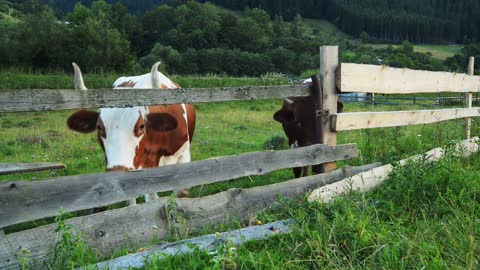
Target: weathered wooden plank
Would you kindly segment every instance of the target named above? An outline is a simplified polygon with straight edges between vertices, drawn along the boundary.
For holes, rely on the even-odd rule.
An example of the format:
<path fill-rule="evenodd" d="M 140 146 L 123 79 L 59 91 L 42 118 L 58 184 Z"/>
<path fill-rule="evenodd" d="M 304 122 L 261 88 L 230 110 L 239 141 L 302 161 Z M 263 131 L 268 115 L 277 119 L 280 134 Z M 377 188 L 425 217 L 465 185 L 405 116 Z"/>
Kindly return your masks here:
<path fill-rule="evenodd" d="M 146 193 L 177 190 L 182 188 L 218 182 L 251 175 L 261 175 L 281 169 L 311 165 L 337 160 L 343 160 L 356 157 L 357 153 L 356 144 L 335 146 L 317 145 L 290 150 L 257 152 L 174 165 L 164 166 L 158 168 L 126 172 L 115 172 L 64 177 L 32 182 L 28 181 L 7 181 L 0 184 L 0 228 L 18 223 L 57 215 L 61 207 L 66 211 L 74 211 L 107 205 L 134 198 Z"/>
<path fill-rule="evenodd" d="M 320 46 L 320 74 L 323 93 L 323 110 L 330 114 L 337 114 L 337 100 L 338 98 L 336 86 L 336 76 L 335 72 L 339 65 L 339 59 L 338 46 Z M 323 133 L 324 143 L 331 146 L 335 146 L 337 143 L 337 135 L 335 130 L 331 130 L 331 117 L 325 117 L 323 124 Z M 323 165 L 326 172 L 335 170 L 336 166 L 336 162 L 331 162 Z"/>
<path fill-rule="evenodd" d="M 235 247 L 249 241 L 256 240 L 264 240 L 279 234 L 283 234 L 291 232 L 290 226 L 293 222 L 289 220 L 282 220 L 258 226 L 254 226 L 226 232 L 207 235 L 170 243 L 166 243 L 156 246 L 150 247 L 145 251 L 124 256 L 90 266 L 87 269 L 111 269 L 124 269 L 141 268 L 145 266 L 146 261 L 155 256 L 166 255 L 171 256 L 189 253 L 192 253 L 194 250 L 192 246 L 201 250 L 206 250 L 213 253 L 218 247 L 218 243 L 229 243 Z"/>
<path fill-rule="evenodd" d="M 209 196 L 198 198 L 176 199 L 173 203 L 171 198 L 162 198 L 151 203 L 122 208 L 67 220 L 66 224 L 73 225 L 72 233 L 81 232 L 83 238 L 87 244 L 102 255 L 107 256 L 120 247 L 127 245 L 131 247 L 148 244 L 153 238 L 164 239 L 173 229 L 180 234 L 200 230 L 209 225 L 214 226 L 223 222 L 238 221 L 247 221 L 251 215 L 269 206 L 278 199 L 280 195 L 285 198 L 294 198 L 318 187 L 373 168 L 380 164 L 371 164 L 365 166 L 344 168 L 328 173 L 296 179 L 271 185 L 245 189 L 233 189 Z M 16 252 L 23 248 L 29 250 L 28 261 L 39 260 L 46 256 L 51 245 L 54 241 L 54 231 L 57 224 L 53 224 L 6 235 L 3 242 L 0 242 L 0 264 L 6 269 L 19 269 L 18 264 L 15 259 Z M 175 220 L 181 220 L 180 224 L 168 223 Z"/>
<path fill-rule="evenodd" d="M 468 140 L 471 136 L 471 117 L 467 117 L 465 119 L 464 138 Z M 469 92 L 465 93 L 465 107 L 470 108 L 472 108 L 472 92 Z M 468 75 L 473 76 L 474 72 L 474 62 L 475 58 L 470 56 L 469 60 L 468 71 Z"/>
<path fill-rule="evenodd" d="M 384 181 L 388 179 L 389 173 L 395 168 L 390 164 L 388 164 L 383 166 L 374 168 L 372 170 L 361 173 L 334 183 L 329 185 L 326 185 L 312 191 L 308 197 L 308 201 L 319 201 L 325 203 L 329 202 L 341 195 L 353 191 L 366 192 L 380 186 Z M 457 151 L 461 156 L 466 157 L 474 153 L 478 153 L 479 151 L 478 137 L 465 140 L 460 142 L 455 145 Z M 416 155 L 400 161 L 398 165 L 402 166 L 410 161 L 425 159 L 429 161 L 438 161 L 443 156 L 444 152 L 443 148 L 436 148 L 422 154 Z"/>
<path fill-rule="evenodd" d="M 424 124 L 434 123 L 449 120 L 468 117 L 475 117 L 480 116 L 480 107 L 475 107 L 473 108 L 443 109 L 439 110 L 398 111 L 380 112 L 366 112 L 344 113 L 332 115 L 332 129 L 339 131 L 346 130 L 375 128 L 401 126 Z"/>
<path fill-rule="evenodd" d="M 33 172 L 40 171 L 49 170 L 64 169 L 66 165 L 59 163 L 0 163 L 0 175 L 3 175 L 19 173 Z"/>
<path fill-rule="evenodd" d="M 160 90 L 156 89 L 124 89 L 120 90 L 104 89 L 99 89 L 83 91 L 67 90 L 63 89 L 57 90 L 31 89 L 21 90 L 0 90 L 0 112 L 14 112 L 37 111 L 70 109 L 87 108 L 112 107 L 126 107 L 165 104 L 188 103 L 216 102 L 221 101 L 250 100 L 276 98 L 284 98 L 290 96 L 308 95 L 308 91 L 306 87 L 297 85 L 287 86 L 254 86 L 240 87 L 181 89 Z"/>
<path fill-rule="evenodd" d="M 424 71 L 398 68 L 394 68 L 386 66 L 343 63 L 337 71 L 337 87 L 343 92 L 360 92 L 390 94 L 425 93 L 450 92 L 478 92 L 480 89 L 480 77 L 463 74 L 443 72 Z"/>

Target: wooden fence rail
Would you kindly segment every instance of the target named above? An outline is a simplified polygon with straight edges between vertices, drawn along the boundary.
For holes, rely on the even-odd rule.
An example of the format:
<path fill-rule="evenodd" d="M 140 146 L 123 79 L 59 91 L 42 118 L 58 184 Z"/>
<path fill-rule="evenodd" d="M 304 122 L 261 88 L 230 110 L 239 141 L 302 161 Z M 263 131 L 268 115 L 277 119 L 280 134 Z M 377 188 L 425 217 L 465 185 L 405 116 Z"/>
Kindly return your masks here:
<path fill-rule="evenodd" d="M 52 170 L 61 169 L 65 168 L 65 165 L 60 163 L 0 163 L 0 175 L 4 175 L 18 173 L 34 172 L 48 170 Z"/>
<path fill-rule="evenodd" d="M 444 92 L 457 92 L 461 93 L 472 92 L 480 92 L 480 76 L 473 76 L 465 74 L 416 70 L 396 68 L 386 66 L 342 63 L 339 69 L 337 69 L 337 86 L 341 92 L 359 92 L 389 94 L 433 93 Z"/>
<path fill-rule="evenodd" d="M 120 90 L 104 89 L 94 89 L 82 91 L 61 89 L 59 90 L 38 89 L 6 90 L 0 90 L 0 112 L 26 112 L 71 109 L 109 107 L 125 107 L 183 103 L 195 103 L 229 101 L 283 98 L 290 96 L 295 96 L 308 95 L 308 90 L 306 87 L 297 85 L 291 85 L 287 86 L 259 86 L 237 87 L 213 88 L 188 88 L 163 90 L 155 89 L 124 89 Z"/>
<path fill-rule="evenodd" d="M 61 177 L 33 182 L 25 181 L 8 181 L 0 184 L 0 222 L 0 228 L 11 225 L 42 218 L 56 216 L 61 208 L 69 212 L 103 206 L 131 199 L 147 193 L 169 191 L 199 185 L 209 184 L 245 176 L 266 174 L 275 170 L 319 164 L 332 161 L 349 159 L 357 156 L 357 147 L 353 144 L 335 146 L 317 145 L 289 150 L 248 153 L 239 155 L 192 162 L 136 171 L 103 173 Z"/>
<path fill-rule="evenodd" d="M 80 233 L 87 244 L 102 255 L 107 256 L 119 248 L 127 245 L 133 247 L 150 243 L 152 239 L 163 239 L 175 232 L 184 236 L 187 233 L 201 230 L 210 225 L 215 226 L 225 222 L 238 221 L 243 222 L 248 221 L 249 217 L 259 211 L 272 205 L 281 196 L 285 198 L 293 198 L 304 195 L 309 191 L 324 185 L 330 184 L 355 174 L 366 171 L 379 166 L 381 164 L 372 164 L 358 167 L 345 167 L 329 173 L 315 175 L 270 185 L 244 189 L 232 189 L 206 197 L 177 199 L 163 198 L 154 202 L 112 210 L 67 220 L 66 223 L 72 225 L 72 233 Z M 6 235 L 0 238 L 0 265 L 4 265 L 5 269 L 21 269 L 15 257 L 16 253 L 23 248 L 29 251 L 28 261 L 40 260 L 46 256 L 55 240 L 54 232 L 57 227 L 56 223 L 43 226 Z"/>
<path fill-rule="evenodd" d="M 332 129 L 338 131 L 375 128 L 403 126 L 434 123 L 443 121 L 469 117 L 476 117 L 480 116 L 480 110 L 479 106 L 474 108 L 464 108 L 452 109 L 430 110 L 402 111 L 372 112 L 364 112 L 344 113 L 332 115 Z"/>

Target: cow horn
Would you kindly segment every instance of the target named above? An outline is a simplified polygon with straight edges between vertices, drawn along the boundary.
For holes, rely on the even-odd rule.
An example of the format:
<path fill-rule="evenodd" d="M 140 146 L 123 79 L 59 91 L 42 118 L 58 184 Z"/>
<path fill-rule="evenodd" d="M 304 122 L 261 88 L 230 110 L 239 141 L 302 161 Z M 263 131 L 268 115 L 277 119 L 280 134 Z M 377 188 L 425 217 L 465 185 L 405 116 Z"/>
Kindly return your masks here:
<path fill-rule="evenodd" d="M 76 63 L 73 62 L 72 64 L 74 69 L 74 86 L 76 90 L 88 90 L 85 85 L 83 79 L 82 73 L 79 67 Z"/>
<path fill-rule="evenodd" d="M 294 103 L 291 99 L 287 98 L 285 98 L 285 102 L 290 105 L 292 105 Z"/>
<path fill-rule="evenodd" d="M 160 79 L 158 76 L 158 66 L 162 63 L 160 62 L 161 61 L 157 62 L 153 65 L 151 70 L 152 82 L 152 88 L 154 89 L 158 89 L 162 88 L 161 86 Z"/>

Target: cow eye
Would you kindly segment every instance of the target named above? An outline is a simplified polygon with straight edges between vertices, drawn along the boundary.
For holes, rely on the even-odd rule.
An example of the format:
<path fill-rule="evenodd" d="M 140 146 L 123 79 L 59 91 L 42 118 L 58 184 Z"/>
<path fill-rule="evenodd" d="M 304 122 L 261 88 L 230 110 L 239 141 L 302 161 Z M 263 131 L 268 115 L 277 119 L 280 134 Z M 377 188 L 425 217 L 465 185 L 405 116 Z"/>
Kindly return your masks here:
<path fill-rule="evenodd" d="M 145 125 L 143 124 L 139 126 L 139 128 L 140 130 L 144 130 L 145 129 Z"/>

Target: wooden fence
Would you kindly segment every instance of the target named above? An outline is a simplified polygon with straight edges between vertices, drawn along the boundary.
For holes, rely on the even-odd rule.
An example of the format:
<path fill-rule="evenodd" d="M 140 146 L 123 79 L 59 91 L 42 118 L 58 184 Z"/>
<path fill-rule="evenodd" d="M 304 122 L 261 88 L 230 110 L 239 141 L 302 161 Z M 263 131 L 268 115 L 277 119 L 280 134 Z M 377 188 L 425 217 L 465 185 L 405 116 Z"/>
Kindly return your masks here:
<path fill-rule="evenodd" d="M 165 238 L 177 222 L 170 212 L 180 213 L 185 221 L 181 226 L 186 232 L 202 229 L 205 225 L 236 219 L 242 220 L 273 203 L 279 194 L 290 198 L 372 168 L 378 164 L 335 170 L 335 161 L 348 159 L 357 156 L 356 145 L 336 145 L 336 132 L 346 130 L 432 123 L 459 118 L 467 118 L 465 136 L 470 136 L 468 118 L 480 115 L 480 108 L 471 108 L 471 93 L 480 91 L 480 81 L 478 76 L 451 73 L 389 68 L 384 66 L 358 65 L 338 62 L 338 46 L 322 46 L 320 50 L 320 86 L 322 90 L 318 95 L 321 107 L 317 108 L 316 115 L 322 118 L 324 144 L 289 150 L 251 153 L 129 172 L 119 172 L 92 174 L 55 178 L 39 181 L 5 181 L 0 184 L 0 229 L 21 223 L 57 215 L 61 207 L 66 211 L 75 211 L 103 206 L 137 197 L 152 191 L 169 191 L 177 188 L 208 184 L 251 175 L 261 175 L 279 169 L 326 163 L 326 173 L 267 186 L 245 189 L 234 189 L 202 198 L 178 199 L 162 198 L 158 201 L 70 219 L 66 222 L 73 225 L 75 232 L 81 232 L 88 244 L 106 256 L 118 246 L 128 243 L 148 243 L 153 237 Z M 0 90 L 0 112 L 18 112 L 103 107 L 121 107 L 189 102 L 191 103 L 278 98 L 310 94 L 305 86 L 263 86 L 202 89 L 154 90 L 92 90 L 84 91 L 62 90 Z M 336 114 L 337 108 L 338 90 L 342 92 L 354 91 L 386 94 L 427 93 L 448 91 L 466 93 L 467 108 L 413 111 L 344 113 Z M 45 257 L 53 241 L 54 224 L 43 226 L 5 235 L 0 232 L 0 268 L 18 269 L 17 252 L 23 249 L 29 250 L 28 260 L 33 261 Z"/>

